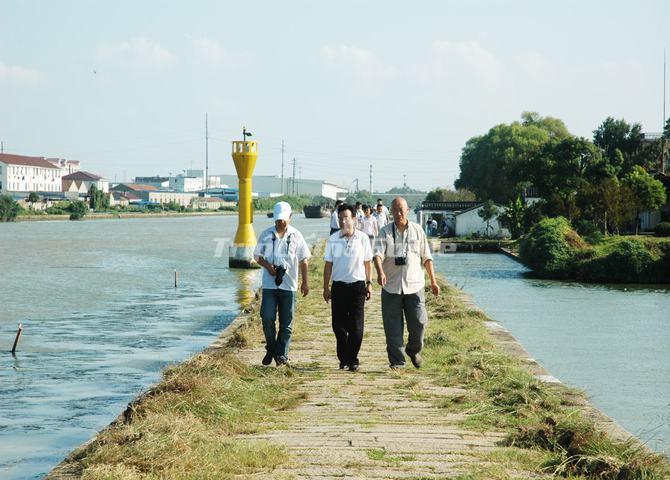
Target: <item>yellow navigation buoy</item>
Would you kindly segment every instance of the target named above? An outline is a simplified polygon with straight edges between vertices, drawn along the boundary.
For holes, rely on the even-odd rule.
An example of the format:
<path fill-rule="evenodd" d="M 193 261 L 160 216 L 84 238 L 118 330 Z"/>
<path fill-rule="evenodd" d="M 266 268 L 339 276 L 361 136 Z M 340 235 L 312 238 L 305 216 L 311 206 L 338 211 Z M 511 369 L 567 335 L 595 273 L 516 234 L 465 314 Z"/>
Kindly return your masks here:
<path fill-rule="evenodd" d="M 243 130 L 244 141 L 232 141 L 232 155 L 239 181 L 238 209 L 239 223 L 233 244 L 229 251 L 229 268 L 259 268 L 253 258 L 253 251 L 257 242 L 255 232 L 253 228 L 252 177 L 257 158 L 257 141 L 247 141 L 246 137 L 251 134 Z"/>

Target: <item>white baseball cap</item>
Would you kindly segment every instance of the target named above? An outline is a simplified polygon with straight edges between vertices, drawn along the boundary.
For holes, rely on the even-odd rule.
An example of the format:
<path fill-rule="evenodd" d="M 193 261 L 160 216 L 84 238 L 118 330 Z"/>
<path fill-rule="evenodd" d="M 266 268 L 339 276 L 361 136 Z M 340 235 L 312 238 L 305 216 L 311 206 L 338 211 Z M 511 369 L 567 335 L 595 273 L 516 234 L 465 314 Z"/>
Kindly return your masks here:
<path fill-rule="evenodd" d="M 292 212 L 290 204 L 286 202 L 282 201 L 275 204 L 273 212 L 273 218 L 275 221 L 280 220 L 289 220 Z"/>

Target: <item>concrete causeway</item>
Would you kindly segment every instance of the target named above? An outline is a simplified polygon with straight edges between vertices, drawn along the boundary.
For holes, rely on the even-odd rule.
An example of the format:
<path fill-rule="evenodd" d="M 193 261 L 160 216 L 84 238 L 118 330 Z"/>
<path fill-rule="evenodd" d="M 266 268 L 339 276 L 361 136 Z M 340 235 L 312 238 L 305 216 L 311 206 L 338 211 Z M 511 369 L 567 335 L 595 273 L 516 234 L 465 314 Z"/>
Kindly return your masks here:
<path fill-rule="evenodd" d="M 450 414 L 436 406 L 440 399 L 462 393 L 461 389 L 436 386 L 428 374 L 409 366 L 396 372 L 388 367 L 381 317 L 380 292 L 378 288 L 366 304 L 366 331 L 360 356 L 361 368 L 357 373 L 340 370 L 335 351 L 335 339 L 330 326 L 330 307 L 324 302 L 319 310 L 307 315 L 299 312 L 294 325 L 294 336 L 290 353 L 292 367 L 305 375 L 306 400 L 297 408 L 295 420 L 289 428 L 238 437 L 247 440 L 262 440 L 274 442 L 287 448 L 291 458 L 286 464 L 271 472 L 255 475 L 254 478 L 335 479 L 378 479 L 453 478 L 485 465 L 479 454 L 492 450 L 505 435 L 494 431 L 479 433 L 463 429 L 460 424 L 465 414 Z M 265 350 L 260 341 L 252 347 L 238 352 L 250 363 L 259 364 Z M 311 291 L 310 296 L 321 296 L 321 289 Z"/>

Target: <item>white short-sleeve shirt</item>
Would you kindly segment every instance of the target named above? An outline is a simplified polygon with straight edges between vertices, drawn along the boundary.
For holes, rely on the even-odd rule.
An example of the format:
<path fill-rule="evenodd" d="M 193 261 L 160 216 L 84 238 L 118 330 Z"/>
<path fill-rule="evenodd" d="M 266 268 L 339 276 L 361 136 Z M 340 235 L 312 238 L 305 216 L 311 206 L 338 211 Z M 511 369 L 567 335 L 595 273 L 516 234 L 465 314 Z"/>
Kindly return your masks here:
<path fill-rule="evenodd" d="M 372 261 L 372 249 L 368 236 L 359 230 L 355 230 L 354 234 L 348 238 L 339 231 L 330 236 L 327 241 L 324 254 L 324 260 L 333 264 L 332 273 L 332 280 L 335 281 L 349 283 L 366 280 L 364 261 Z"/>
<path fill-rule="evenodd" d="M 382 268 L 386 276 L 387 280 L 384 290 L 394 294 L 412 294 L 424 288 L 425 284 L 424 273 L 422 267 L 427 260 L 432 260 L 432 254 L 424 231 L 417 223 L 409 222 L 405 232 L 400 232 L 395 228 L 395 224 L 392 222 L 381 229 L 379 235 L 376 239 L 374 255 L 380 257 L 382 261 Z M 406 265 L 395 265 L 395 257 L 406 257 Z"/>
<path fill-rule="evenodd" d="M 278 289 L 296 291 L 298 286 L 298 266 L 300 262 L 310 257 L 311 253 L 301 233 L 289 224 L 283 238 L 279 236 L 274 226 L 263 231 L 260 235 L 254 251 L 254 257 L 257 261 L 261 257 L 275 266 L 283 266 L 287 269 L 283 281 L 278 287 L 275 283 L 275 277 L 269 274 L 268 270 L 263 267 L 262 284 L 263 289 Z"/>

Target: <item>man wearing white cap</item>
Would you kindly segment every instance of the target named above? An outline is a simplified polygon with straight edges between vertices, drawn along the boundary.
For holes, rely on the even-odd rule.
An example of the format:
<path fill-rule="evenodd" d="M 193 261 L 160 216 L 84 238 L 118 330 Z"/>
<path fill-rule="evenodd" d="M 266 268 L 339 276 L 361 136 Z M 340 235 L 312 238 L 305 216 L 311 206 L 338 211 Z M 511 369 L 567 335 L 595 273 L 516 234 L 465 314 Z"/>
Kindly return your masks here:
<path fill-rule="evenodd" d="M 262 231 L 254 251 L 254 257 L 257 263 L 263 267 L 261 315 L 266 342 L 266 353 L 262 361 L 262 365 L 269 365 L 274 358 L 277 366 L 288 364 L 288 353 L 291 336 L 296 294 L 298 283 L 298 269 L 300 269 L 301 281 L 300 289 L 304 297 L 309 293 L 307 267 L 311 253 L 301 233 L 290 225 L 291 217 L 291 206 L 286 202 L 279 202 L 274 206 L 273 215 L 275 226 Z M 275 325 L 278 316 L 279 328 Z"/>

